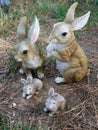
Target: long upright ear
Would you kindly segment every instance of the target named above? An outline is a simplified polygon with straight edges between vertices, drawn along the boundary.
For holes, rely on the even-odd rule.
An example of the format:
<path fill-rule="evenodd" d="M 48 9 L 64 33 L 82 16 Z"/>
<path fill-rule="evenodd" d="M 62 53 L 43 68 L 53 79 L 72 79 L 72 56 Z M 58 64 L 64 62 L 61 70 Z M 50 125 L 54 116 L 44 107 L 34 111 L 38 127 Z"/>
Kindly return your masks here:
<path fill-rule="evenodd" d="M 24 15 L 24 17 L 22 17 L 19 24 L 17 28 L 17 37 L 20 39 L 22 39 L 26 37 L 27 31 L 27 19 Z"/>
<path fill-rule="evenodd" d="M 54 93 L 54 89 L 55 88 L 51 87 L 48 92 L 48 96 L 52 96 Z"/>
<path fill-rule="evenodd" d="M 28 75 L 26 81 L 30 84 L 34 83 L 33 82 L 33 77 L 29 76 Z"/>
<path fill-rule="evenodd" d="M 77 18 L 72 22 L 72 26 L 73 30 L 78 30 L 84 27 L 86 24 L 90 16 L 90 10 L 89 12 L 82 16 Z"/>
<path fill-rule="evenodd" d="M 70 23 L 74 20 L 74 18 L 75 10 L 78 4 L 78 2 L 74 2 L 76 3 L 72 4 L 68 11 L 66 15 L 66 17 L 64 21 Z"/>
<path fill-rule="evenodd" d="M 37 40 L 39 35 L 40 29 L 38 18 L 35 16 L 34 21 L 31 26 L 29 30 L 28 37 L 30 39 L 31 43 L 35 43 Z"/>

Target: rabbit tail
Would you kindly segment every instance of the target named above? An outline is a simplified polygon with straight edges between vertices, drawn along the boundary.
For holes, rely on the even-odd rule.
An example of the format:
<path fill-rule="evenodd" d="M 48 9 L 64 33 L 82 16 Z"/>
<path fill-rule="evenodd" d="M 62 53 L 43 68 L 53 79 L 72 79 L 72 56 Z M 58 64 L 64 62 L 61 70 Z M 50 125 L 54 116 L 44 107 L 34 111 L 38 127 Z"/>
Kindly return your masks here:
<path fill-rule="evenodd" d="M 82 67 L 77 67 L 79 68 L 72 68 L 66 71 L 65 72 L 64 74 L 65 82 L 73 82 L 82 80 L 87 74 L 88 76 L 88 71 L 90 71 L 86 68 Z"/>

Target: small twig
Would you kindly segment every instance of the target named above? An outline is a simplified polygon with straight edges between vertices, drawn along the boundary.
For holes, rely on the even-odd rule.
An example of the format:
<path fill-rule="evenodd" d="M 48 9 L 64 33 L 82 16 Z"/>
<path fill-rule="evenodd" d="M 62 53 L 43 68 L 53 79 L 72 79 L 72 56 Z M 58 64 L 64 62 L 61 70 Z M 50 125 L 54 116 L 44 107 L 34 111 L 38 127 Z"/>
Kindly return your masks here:
<path fill-rule="evenodd" d="M 78 106 L 79 107 L 85 103 L 87 102 L 85 101 L 84 101 L 81 103 L 75 107 L 74 107 L 68 111 L 64 112 L 64 114 L 67 114 L 71 112 L 76 110 L 77 108 L 78 110 Z"/>
<path fill-rule="evenodd" d="M 88 123 L 92 126 L 90 127 L 93 127 L 97 129 L 98 130 L 98 125 L 97 125 L 93 122 Z"/>

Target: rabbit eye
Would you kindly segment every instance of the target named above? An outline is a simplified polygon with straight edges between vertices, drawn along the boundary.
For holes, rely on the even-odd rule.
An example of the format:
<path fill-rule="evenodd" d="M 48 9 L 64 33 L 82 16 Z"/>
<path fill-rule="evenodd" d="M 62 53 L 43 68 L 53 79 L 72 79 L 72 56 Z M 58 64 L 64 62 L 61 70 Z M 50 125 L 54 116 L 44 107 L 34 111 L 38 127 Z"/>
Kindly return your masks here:
<path fill-rule="evenodd" d="M 24 50 L 23 53 L 23 54 L 27 54 L 28 50 Z"/>
<path fill-rule="evenodd" d="M 67 32 L 65 32 L 60 35 L 65 36 L 67 35 Z"/>

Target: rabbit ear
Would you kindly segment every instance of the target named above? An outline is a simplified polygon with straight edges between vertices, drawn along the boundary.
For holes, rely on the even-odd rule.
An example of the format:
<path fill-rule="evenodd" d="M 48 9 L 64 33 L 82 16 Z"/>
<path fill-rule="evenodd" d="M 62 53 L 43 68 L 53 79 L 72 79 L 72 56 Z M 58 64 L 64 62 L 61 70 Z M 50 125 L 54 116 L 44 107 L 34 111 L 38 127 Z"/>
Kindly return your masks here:
<path fill-rule="evenodd" d="M 26 86 L 27 82 L 25 79 L 21 78 L 21 82 L 24 86 L 25 84 Z"/>
<path fill-rule="evenodd" d="M 58 93 L 54 93 L 53 96 L 54 99 L 57 99 L 59 95 Z"/>
<path fill-rule="evenodd" d="M 31 26 L 29 30 L 28 37 L 30 39 L 31 43 L 35 43 L 37 40 L 39 35 L 40 29 L 38 18 L 35 16 L 34 21 Z"/>
<path fill-rule="evenodd" d="M 73 30 L 78 30 L 84 27 L 86 24 L 90 16 L 90 10 L 89 12 L 82 16 L 77 18 L 72 22 L 72 26 Z"/>
<path fill-rule="evenodd" d="M 71 5 L 71 6 L 68 10 L 67 15 L 66 13 L 66 17 L 64 21 L 70 23 L 74 20 L 75 7 L 76 8 L 78 4 L 78 2 L 75 2 L 75 3 Z"/>
<path fill-rule="evenodd" d="M 55 88 L 51 87 L 48 92 L 48 96 L 52 96 L 54 93 L 54 89 Z"/>
<path fill-rule="evenodd" d="M 29 76 L 27 76 L 27 82 L 31 84 L 33 81 L 33 77 Z"/>
<path fill-rule="evenodd" d="M 26 17 L 22 17 L 19 24 L 17 28 L 17 37 L 20 39 L 22 39 L 26 37 L 27 29 L 27 18 Z"/>

